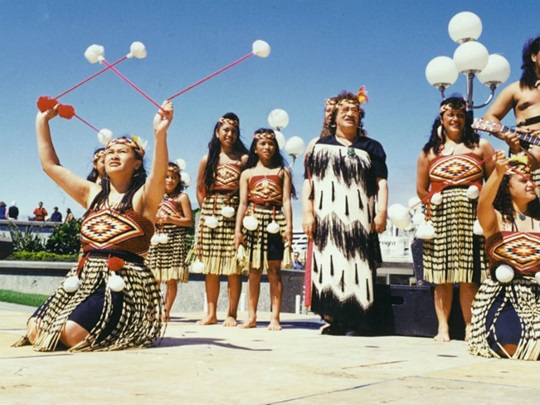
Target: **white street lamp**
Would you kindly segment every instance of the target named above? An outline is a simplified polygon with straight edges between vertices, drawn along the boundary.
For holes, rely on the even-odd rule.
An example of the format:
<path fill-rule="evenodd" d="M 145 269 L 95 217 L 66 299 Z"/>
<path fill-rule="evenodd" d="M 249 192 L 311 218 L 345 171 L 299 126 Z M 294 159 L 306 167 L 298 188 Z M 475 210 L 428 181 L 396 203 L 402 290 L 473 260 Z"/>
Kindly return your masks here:
<path fill-rule="evenodd" d="M 457 79 L 458 71 L 467 76 L 467 110 L 471 111 L 476 108 L 484 107 L 491 102 L 496 88 L 508 79 L 510 72 L 510 66 L 505 58 L 497 54 L 490 55 L 485 46 L 476 41 L 482 32 L 482 23 L 479 17 L 469 11 L 456 14 L 450 21 L 448 28 L 450 38 L 460 45 L 455 51 L 452 59 L 445 56 L 439 56 L 431 60 L 426 67 L 426 78 L 431 85 L 439 89 L 443 100 L 445 97 L 444 90 L 454 84 Z M 476 75 L 482 83 L 490 88 L 490 95 L 485 103 L 475 106 L 473 102 L 473 82 Z"/>

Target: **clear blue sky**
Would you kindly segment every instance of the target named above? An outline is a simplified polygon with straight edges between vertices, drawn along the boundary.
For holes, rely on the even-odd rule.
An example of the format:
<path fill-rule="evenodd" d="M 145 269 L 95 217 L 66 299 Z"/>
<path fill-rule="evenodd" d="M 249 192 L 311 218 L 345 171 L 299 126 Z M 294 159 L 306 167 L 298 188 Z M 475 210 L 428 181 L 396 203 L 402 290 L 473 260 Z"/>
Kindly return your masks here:
<path fill-rule="evenodd" d="M 41 171 L 36 149 L 34 123 L 37 98 L 42 95 L 55 96 L 99 70 L 102 66 L 89 64 L 83 55 L 89 45 L 96 43 L 105 46 L 105 58 L 111 63 L 128 53 L 131 42 L 142 41 L 148 49 L 148 58 L 141 60 L 127 60 L 117 68 L 158 102 L 249 53 L 254 40 L 261 39 L 270 43 L 273 53 L 266 59 L 253 57 L 176 99 L 175 104 L 176 115 L 169 134 L 170 158 L 184 158 L 190 177 L 195 178 L 199 160 L 206 152 L 215 122 L 224 112 L 233 111 L 240 116 L 242 136 L 247 146 L 255 129 L 268 126 L 267 117 L 271 109 L 282 108 L 288 112 L 291 124 L 282 131 L 286 137 L 299 136 L 307 142 L 319 134 L 324 100 L 344 89 L 354 91 L 365 84 L 371 98 L 366 108 L 365 126 L 371 136 L 382 143 L 388 155 L 390 203 L 405 203 L 415 195 L 416 158 L 427 138 L 440 101 L 439 93 L 425 80 L 425 66 L 436 55 L 452 56 L 457 46 L 448 35 L 448 21 L 460 11 L 473 11 L 483 20 L 483 32 L 479 39 L 491 53 L 500 53 L 508 59 L 512 68 L 509 83 L 519 79 L 522 46 L 526 38 L 540 34 L 540 2 L 536 0 L 422 1 L 260 0 L 176 0 L 148 1 L 0 0 L 0 42 L 3 53 L 0 69 L 0 172 L 1 176 L 0 199 L 7 203 L 16 200 L 25 219 L 41 199 L 50 212 L 56 204 L 64 214 L 69 206 L 79 217 L 84 211 Z M 109 128 L 117 135 L 135 133 L 151 141 L 151 124 L 156 108 L 111 72 L 107 72 L 61 99 L 63 103 L 73 105 L 79 115 L 98 128 Z M 94 132 L 77 120 L 54 119 L 52 126 L 53 136 L 62 164 L 84 177 L 91 169 L 90 158 L 94 149 L 100 146 Z M 487 96 L 485 87 L 475 80 L 475 102 L 480 105 Z M 449 92 L 465 92 L 465 78 L 461 75 Z M 297 163 L 293 168 L 297 188 L 301 188 L 302 168 Z M 296 228 L 302 222 L 298 201 L 294 204 Z M 195 207 L 194 186 L 187 190 Z M 490 138 L 497 149 L 505 147 L 500 141 Z M 504 122 L 513 124 L 513 116 Z"/>

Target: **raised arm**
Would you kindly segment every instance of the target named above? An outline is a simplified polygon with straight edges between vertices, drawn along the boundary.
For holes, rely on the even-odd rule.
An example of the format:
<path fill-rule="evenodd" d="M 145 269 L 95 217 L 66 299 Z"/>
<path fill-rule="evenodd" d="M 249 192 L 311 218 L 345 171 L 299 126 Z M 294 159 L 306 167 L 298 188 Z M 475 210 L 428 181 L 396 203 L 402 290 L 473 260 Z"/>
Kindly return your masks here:
<path fill-rule="evenodd" d="M 162 107 L 156 114 L 153 121 L 154 129 L 154 139 L 153 158 L 151 171 L 147 178 L 144 189 L 144 217 L 154 220 L 158 207 L 162 200 L 165 190 L 165 181 L 168 165 L 167 131 L 173 119 L 173 107 L 171 102 L 167 100 L 162 105 Z"/>
<path fill-rule="evenodd" d="M 101 188 L 96 184 L 79 177 L 72 172 L 61 165 L 53 144 L 50 129 L 49 121 L 58 115 L 56 108 L 43 112 L 38 112 L 36 119 L 36 129 L 38 153 L 44 172 L 68 194 L 83 207 L 87 208 L 92 199 Z"/>
<path fill-rule="evenodd" d="M 507 168 L 508 160 L 502 151 L 498 151 L 494 156 L 495 168 L 484 186 L 483 186 L 479 196 L 477 210 L 478 219 L 486 238 L 499 231 L 499 222 L 496 210 L 493 206 L 499 187 Z"/>

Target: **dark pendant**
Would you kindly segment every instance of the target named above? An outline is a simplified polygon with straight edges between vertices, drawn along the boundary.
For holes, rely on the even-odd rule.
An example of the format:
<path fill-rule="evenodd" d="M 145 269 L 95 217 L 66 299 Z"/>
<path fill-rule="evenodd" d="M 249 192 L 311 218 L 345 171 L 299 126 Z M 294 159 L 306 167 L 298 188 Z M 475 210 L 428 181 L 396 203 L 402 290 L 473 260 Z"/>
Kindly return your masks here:
<path fill-rule="evenodd" d="M 520 213 L 518 215 L 519 219 L 523 221 L 524 220 L 526 219 L 526 216 Z"/>
<path fill-rule="evenodd" d="M 350 158 L 355 157 L 356 155 L 353 147 L 349 146 L 347 149 L 347 157 Z"/>

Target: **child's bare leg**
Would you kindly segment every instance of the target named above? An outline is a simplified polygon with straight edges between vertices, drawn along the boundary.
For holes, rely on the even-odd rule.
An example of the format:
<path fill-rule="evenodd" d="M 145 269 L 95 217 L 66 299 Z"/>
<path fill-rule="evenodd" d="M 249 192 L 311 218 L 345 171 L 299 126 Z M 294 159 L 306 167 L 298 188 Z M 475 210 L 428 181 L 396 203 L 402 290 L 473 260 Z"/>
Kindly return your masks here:
<path fill-rule="evenodd" d="M 169 322 L 170 320 L 170 313 L 176 297 L 177 295 L 177 280 L 170 280 L 166 282 L 166 287 L 165 308 L 165 312 L 164 321 Z"/>
<path fill-rule="evenodd" d="M 237 311 L 241 292 L 242 282 L 240 275 L 228 275 L 228 289 L 229 307 L 228 312 L 226 318 L 223 323 L 223 326 L 237 326 Z"/>
<path fill-rule="evenodd" d="M 248 284 L 248 318 L 246 322 L 241 325 L 242 328 L 254 328 L 257 326 L 256 321 L 256 314 L 260 292 L 260 285 L 262 273 L 261 269 L 250 268 Z"/>
<path fill-rule="evenodd" d="M 217 304 L 219 293 L 219 276 L 212 274 L 207 274 L 205 278 L 205 284 L 207 299 L 207 314 L 205 318 L 197 322 L 197 324 L 202 325 L 209 325 L 217 323 Z"/>
<path fill-rule="evenodd" d="M 469 340 L 471 328 L 472 308 L 472 303 L 476 294 L 478 290 L 478 285 L 475 283 L 460 283 L 459 290 L 460 304 L 465 325 L 465 341 Z"/>
<path fill-rule="evenodd" d="M 280 314 L 282 299 L 283 287 L 280 269 L 281 269 L 281 261 L 269 261 L 268 276 L 270 286 L 271 308 L 272 310 L 270 323 L 268 327 L 269 330 L 281 330 L 282 328 L 280 324 Z"/>

